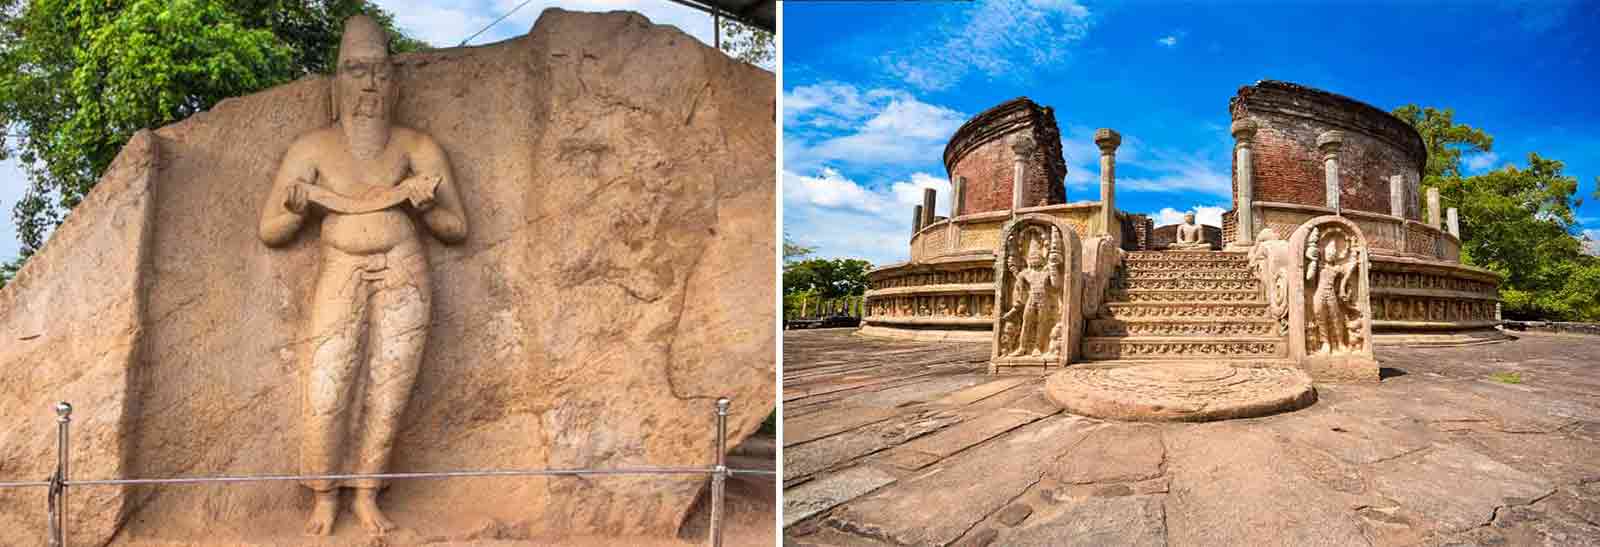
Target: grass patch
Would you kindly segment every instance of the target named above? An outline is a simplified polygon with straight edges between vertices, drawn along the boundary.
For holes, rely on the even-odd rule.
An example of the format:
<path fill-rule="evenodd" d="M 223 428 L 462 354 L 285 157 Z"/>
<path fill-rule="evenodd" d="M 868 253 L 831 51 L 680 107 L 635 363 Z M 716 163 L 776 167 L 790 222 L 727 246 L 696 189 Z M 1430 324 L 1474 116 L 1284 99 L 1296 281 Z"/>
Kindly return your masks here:
<path fill-rule="evenodd" d="M 1519 372 L 1498 372 L 1490 375 L 1489 378 L 1490 380 L 1506 384 L 1523 384 L 1523 379 Z"/>

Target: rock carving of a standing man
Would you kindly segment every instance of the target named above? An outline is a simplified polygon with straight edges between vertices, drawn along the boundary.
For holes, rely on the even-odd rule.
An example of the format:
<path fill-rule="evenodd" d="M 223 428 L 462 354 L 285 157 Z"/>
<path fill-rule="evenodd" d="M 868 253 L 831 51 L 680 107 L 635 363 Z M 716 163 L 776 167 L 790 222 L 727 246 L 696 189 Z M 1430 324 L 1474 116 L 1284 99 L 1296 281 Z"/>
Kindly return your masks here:
<path fill-rule="evenodd" d="M 429 135 L 390 123 L 397 95 L 385 31 L 370 17 L 358 16 L 346 20 L 332 92 L 335 123 L 300 135 L 284 155 L 260 221 L 259 238 L 270 247 L 290 243 L 309 216 L 320 216 L 320 263 L 307 330 L 307 354 L 301 355 L 304 395 L 301 471 L 306 474 L 378 474 L 386 471 L 403 414 L 417 376 L 430 322 L 430 288 L 424 242 L 418 224 L 444 243 L 458 243 L 466 238 L 467 224 L 445 152 Z M 310 535 L 331 535 L 338 513 L 338 490 L 343 486 L 354 490 L 351 512 L 370 533 L 383 534 L 396 527 L 377 507 L 380 480 L 305 480 L 304 485 L 313 491 L 314 503 L 305 530 Z"/>
<path fill-rule="evenodd" d="M 1358 318 L 1359 312 L 1353 301 L 1353 287 L 1358 281 L 1352 279 L 1361 260 L 1358 250 L 1353 249 L 1345 239 L 1334 234 L 1319 239 L 1317 229 L 1313 229 L 1307 242 L 1306 257 L 1308 266 L 1306 270 L 1307 282 L 1316 282 L 1312 295 L 1312 319 L 1318 335 L 1320 353 L 1332 353 L 1352 350 L 1352 342 L 1347 332 L 1350 321 Z"/>

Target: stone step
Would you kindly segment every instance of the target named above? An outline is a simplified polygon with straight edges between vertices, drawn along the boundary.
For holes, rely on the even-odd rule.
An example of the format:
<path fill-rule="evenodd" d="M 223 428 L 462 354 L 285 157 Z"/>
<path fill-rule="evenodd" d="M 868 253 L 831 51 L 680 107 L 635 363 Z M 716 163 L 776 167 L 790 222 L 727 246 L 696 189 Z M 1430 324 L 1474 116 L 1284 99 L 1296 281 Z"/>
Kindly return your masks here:
<path fill-rule="evenodd" d="M 1092 319 L 1088 321 L 1087 336 L 1094 337 L 1161 336 L 1204 336 L 1208 337 L 1229 336 L 1264 337 L 1278 336 L 1278 322 L 1269 318 L 1254 319 L 1213 319 L 1209 320 L 1143 319 Z"/>
<path fill-rule="evenodd" d="M 1256 279 L 1252 271 L 1246 270 L 1205 270 L 1201 269 L 1181 270 L 1140 270 L 1123 268 L 1116 273 L 1117 279 L 1136 280 L 1176 280 L 1180 279 L 1201 280 L 1229 280 L 1250 281 Z"/>
<path fill-rule="evenodd" d="M 1261 302 L 1246 303 L 1236 302 L 1153 302 L 1121 303 L 1114 302 L 1103 305 L 1104 318 L 1129 320 L 1156 319 L 1190 320 L 1195 319 L 1264 319 L 1268 317 L 1267 303 Z"/>
<path fill-rule="evenodd" d="M 1158 289 L 1120 289 L 1107 292 L 1107 301 L 1111 303 L 1166 302 L 1174 303 L 1200 302 L 1265 303 L 1264 297 L 1260 290 L 1180 290 Z"/>
<path fill-rule="evenodd" d="M 1281 337 L 1208 337 L 1129 336 L 1125 337 L 1087 337 L 1084 341 L 1084 358 L 1094 360 L 1119 359 L 1133 360 L 1188 359 L 1224 360 L 1239 359 L 1283 358 L 1287 356 L 1287 340 Z"/>
<path fill-rule="evenodd" d="M 1203 258 L 1225 260 L 1237 260 L 1248 262 L 1248 253 L 1244 252 L 1214 251 L 1132 251 L 1125 253 L 1124 258 L 1132 260 L 1151 260 L 1167 258 L 1188 259 Z"/>
<path fill-rule="evenodd" d="M 1111 284 L 1112 290 L 1134 291 L 1173 290 L 1198 291 L 1231 291 L 1240 290 L 1245 291 L 1260 292 L 1260 282 L 1253 277 L 1245 279 L 1139 279 L 1115 278 Z"/>

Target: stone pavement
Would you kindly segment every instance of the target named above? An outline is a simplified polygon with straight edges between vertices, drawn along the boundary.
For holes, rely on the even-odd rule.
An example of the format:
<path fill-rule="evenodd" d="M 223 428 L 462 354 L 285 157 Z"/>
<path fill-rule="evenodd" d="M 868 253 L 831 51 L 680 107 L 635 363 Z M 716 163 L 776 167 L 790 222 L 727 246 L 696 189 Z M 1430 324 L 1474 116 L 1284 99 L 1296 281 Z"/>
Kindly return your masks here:
<path fill-rule="evenodd" d="M 1318 402 L 1303 410 L 1268 417 L 1197 424 L 1109 422 L 1062 413 L 1042 395 L 1043 377 L 983 375 L 989 350 L 986 344 L 918 342 L 857 337 L 850 328 L 784 332 L 784 543 L 793 545 L 1600 545 L 1600 337 L 1526 333 L 1507 343 L 1451 348 L 1377 347 L 1384 378 L 1379 385 L 1318 385 Z"/>

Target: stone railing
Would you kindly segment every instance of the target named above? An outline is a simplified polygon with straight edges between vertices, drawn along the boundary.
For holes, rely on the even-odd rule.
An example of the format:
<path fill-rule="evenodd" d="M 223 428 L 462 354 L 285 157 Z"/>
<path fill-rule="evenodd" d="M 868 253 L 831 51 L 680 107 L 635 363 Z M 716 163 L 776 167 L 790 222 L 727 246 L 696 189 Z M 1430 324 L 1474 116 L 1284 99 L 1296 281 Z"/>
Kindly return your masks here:
<path fill-rule="evenodd" d="M 1389 215 L 1348 209 L 1336 212 L 1355 223 L 1361 228 L 1368 241 L 1373 255 L 1378 257 L 1395 256 L 1459 263 L 1460 249 L 1459 239 L 1445 231 L 1422 222 Z M 1306 221 L 1314 217 L 1337 214 L 1334 209 L 1318 206 L 1259 201 L 1254 204 L 1255 213 L 1252 234 L 1264 228 L 1271 228 L 1279 238 L 1285 238 Z M 1223 231 L 1224 245 L 1230 244 L 1238 239 L 1236 210 L 1224 214 Z"/>
<path fill-rule="evenodd" d="M 952 219 L 941 219 L 925 226 L 912 237 L 910 248 L 910 263 L 920 263 L 945 256 L 992 253 L 998 244 L 1001 227 L 1014 216 L 1010 209 L 965 215 Z M 1065 221 L 1080 238 L 1100 233 L 1100 227 L 1094 225 L 1100 208 L 1100 202 L 1094 201 L 1020 208 L 1015 211 L 1016 215 L 1031 214 L 1044 214 Z"/>

